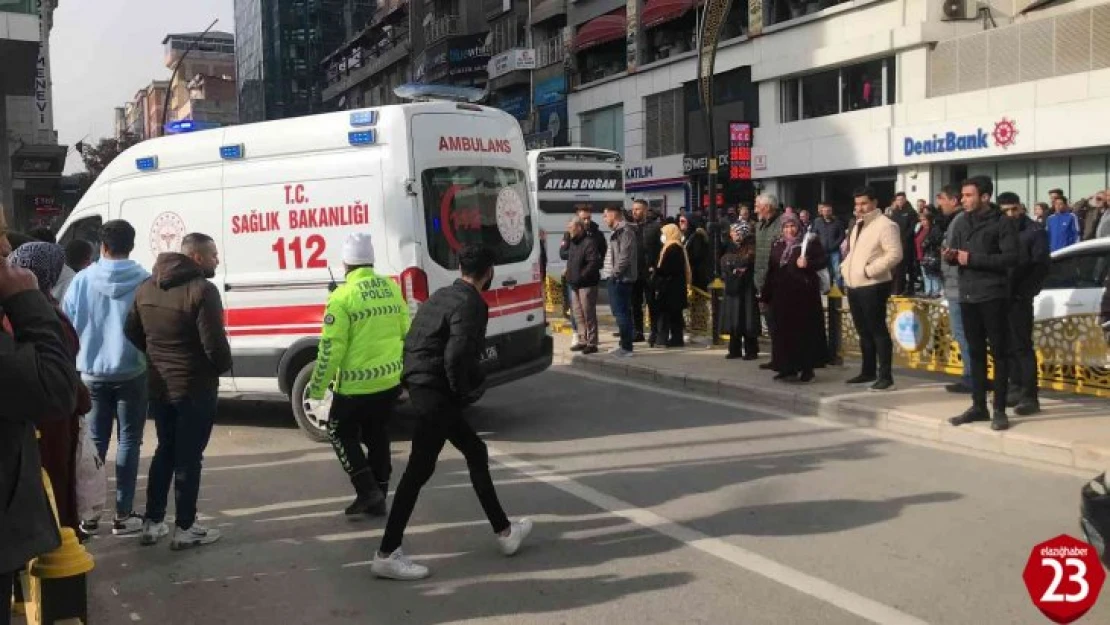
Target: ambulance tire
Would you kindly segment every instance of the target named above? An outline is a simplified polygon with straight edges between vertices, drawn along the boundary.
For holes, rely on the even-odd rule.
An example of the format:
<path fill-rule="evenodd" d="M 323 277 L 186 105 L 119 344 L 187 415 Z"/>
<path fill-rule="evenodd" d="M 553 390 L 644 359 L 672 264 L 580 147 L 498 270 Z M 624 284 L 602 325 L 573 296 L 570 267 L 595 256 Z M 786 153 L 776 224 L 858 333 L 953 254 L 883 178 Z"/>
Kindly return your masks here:
<path fill-rule="evenodd" d="M 310 439 L 317 442 L 329 442 L 326 424 L 326 420 L 322 421 L 310 412 L 306 400 L 307 388 L 314 370 L 315 361 L 309 361 L 299 371 L 292 386 L 290 397 L 292 410 L 297 423 L 304 434 Z"/>

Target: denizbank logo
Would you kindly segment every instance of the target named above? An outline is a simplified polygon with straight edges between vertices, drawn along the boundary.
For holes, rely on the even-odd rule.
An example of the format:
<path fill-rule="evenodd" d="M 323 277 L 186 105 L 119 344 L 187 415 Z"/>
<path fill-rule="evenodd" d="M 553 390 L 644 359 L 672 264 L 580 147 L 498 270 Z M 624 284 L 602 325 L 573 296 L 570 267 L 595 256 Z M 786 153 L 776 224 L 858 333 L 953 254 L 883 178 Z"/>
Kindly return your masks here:
<path fill-rule="evenodd" d="M 977 128 L 974 132 L 963 134 L 952 131 L 942 134 L 934 134 L 930 137 L 904 137 L 904 155 L 908 157 L 924 155 L 961 152 L 967 152 L 990 149 L 992 147 L 1006 149 L 1015 144 L 1018 133 L 1015 121 L 1003 118 L 994 124 L 993 130 L 989 132 L 983 127 Z"/>

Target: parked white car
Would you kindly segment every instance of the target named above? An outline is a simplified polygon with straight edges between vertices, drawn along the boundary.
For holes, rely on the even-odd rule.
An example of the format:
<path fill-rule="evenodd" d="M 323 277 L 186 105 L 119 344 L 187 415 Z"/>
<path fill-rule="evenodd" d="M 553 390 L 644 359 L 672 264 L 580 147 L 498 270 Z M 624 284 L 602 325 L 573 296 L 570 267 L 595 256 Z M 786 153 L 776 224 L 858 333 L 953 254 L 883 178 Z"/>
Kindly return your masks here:
<path fill-rule="evenodd" d="M 1107 282 L 1110 271 L 1110 237 L 1082 242 L 1059 250 L 1052 254 L 1051 268 L 1041 292 L 1034 301 L 1034 312 L 1036 321 L 1071 315 L 1090 314 L 1103 315 L 1099 323 L 1106 324 L 1110 319 L 1110 298 L 1107 294 Z"/>

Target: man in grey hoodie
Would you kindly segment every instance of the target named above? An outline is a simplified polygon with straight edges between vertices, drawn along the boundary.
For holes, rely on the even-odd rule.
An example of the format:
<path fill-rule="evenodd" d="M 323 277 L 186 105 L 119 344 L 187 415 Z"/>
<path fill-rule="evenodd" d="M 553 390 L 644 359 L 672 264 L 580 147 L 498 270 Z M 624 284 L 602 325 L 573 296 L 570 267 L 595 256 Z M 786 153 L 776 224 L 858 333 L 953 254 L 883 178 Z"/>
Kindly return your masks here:
<path fill-rule="evenodd" d="M 146 359 L 125 336 L 123 329 L 138 286 L 151 275 L 129 256 L 134 247 L 135 229 L 123 219 L 105 222 L 100 231 L 101 260 L 77 274 L 69 286 L 62 308 L 81 337 L 77 366 L 90 392 L 93 407 L 88 417 L 91 435 L 101 460 L 105 458 L 113 430 L 118 428 L 119 438 L 116 456 L 116 511 L 112 530 L 115 535 L 137 534 L 142 528 L 142 517 L 133 511 L 133 505 L 141 445 L 147 413 L 147 388 Z M 85 519 L 81 527 L 90 534 L 99 530 L 99 519 Z"/>
<path fill-rule="evenodd" d="M 946 385 L 946 391 L 953 393 L 971 393 L 971 380 L 968 343 L 963 327 L 960 303 L 959 276 L 959 266 L 942 262 L 943 291 L 947 304 L 951 331 L 959 347 L 962 358 L 962 372 L 961 381 Z M 936 197 L 937 206 L 942 212 L 947 222 L 943 243 L 945 250 L 950 248 L 953 228 L 958 221 L 965 217 L 960 201 L 960 189 L 954 185 L 950 184 L 944 186 Z"/>

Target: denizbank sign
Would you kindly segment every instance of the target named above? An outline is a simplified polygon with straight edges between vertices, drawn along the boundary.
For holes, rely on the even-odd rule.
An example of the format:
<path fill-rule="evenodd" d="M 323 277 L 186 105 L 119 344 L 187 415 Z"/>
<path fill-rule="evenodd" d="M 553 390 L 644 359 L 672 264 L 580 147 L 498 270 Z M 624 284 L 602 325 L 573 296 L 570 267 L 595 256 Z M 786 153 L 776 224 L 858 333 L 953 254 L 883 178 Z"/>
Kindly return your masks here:
<path fill-rule="evenodd" d="M 1001 116 L 988 123 L 972 124 L 950 122 L 947 128 L 943 125 L 894 131 L 893 160 L 897 162 L 956 160 L 1026 151 L 1017 147 L 1020 132 L 1016 119 Z"/>

